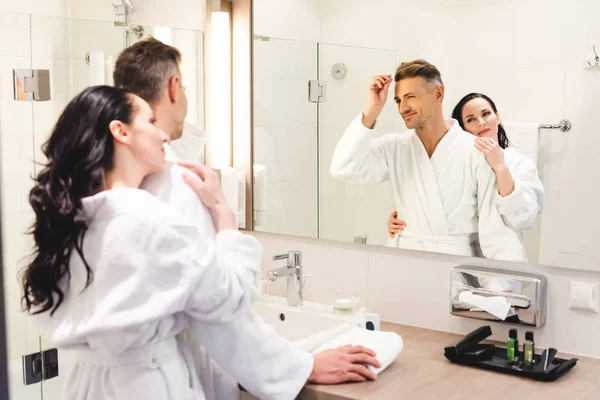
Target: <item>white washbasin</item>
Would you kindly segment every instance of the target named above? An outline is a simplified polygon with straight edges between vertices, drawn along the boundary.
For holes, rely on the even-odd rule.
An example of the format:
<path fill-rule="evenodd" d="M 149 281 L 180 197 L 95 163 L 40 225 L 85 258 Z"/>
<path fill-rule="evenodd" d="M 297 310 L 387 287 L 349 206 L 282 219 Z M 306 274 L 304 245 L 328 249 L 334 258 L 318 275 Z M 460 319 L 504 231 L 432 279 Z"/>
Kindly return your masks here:
<path fill-rule="evenodd" d="M 270 296 L 263 300 L 257 301 L 254 306 L 254 310 L 263 318 L 265 322 L 273 327 L 277 333 L 291 341 L 297 341 L 331 329 L 347 323 L 357 321 L 358 325 L 366 326 L 363 316 L 367 315 L 363 309 L 353 314 L 334 313 L 332 306 L 315 303 L 307 302 L 300 306 L 288 306 L 286 298 L 274 296 Z M 369 314 L 372 320 L 373 314 Z"/>

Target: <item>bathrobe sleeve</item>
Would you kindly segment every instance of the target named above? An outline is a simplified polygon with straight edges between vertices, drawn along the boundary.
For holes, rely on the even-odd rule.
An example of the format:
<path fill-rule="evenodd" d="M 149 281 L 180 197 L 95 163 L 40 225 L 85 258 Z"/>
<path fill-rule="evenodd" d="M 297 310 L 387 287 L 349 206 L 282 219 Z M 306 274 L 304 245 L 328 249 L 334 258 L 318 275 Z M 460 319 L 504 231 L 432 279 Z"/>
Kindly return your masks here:
<path fill-rule="evenodd" d="M 381 183 L 389 179 L 388 164 L 386 160 L 386 154 L 385 150 L 390 140 L 390 134 L 379 138 L 375 138 L 375 130 L 367 128 L 362 124 L 362 113 L 352 121 L 340 139 L 334 151 L 330 168 L 332 176 L 352 184 L 368 184 Z"/>
<path fill-rule="evenodd" d="M 189 324 L 192 332 L 185 331 L 181 334 L 192 350 L 197 372 L 207 399 L 230 400 L 239 399 L 238 382 L 247 390 L 259 398 L 265 400 L 278 400 L 295 399 L 305 384 L 313 368 L 313 357 L 285 339 L 281 337 L 252 310 L 248 309 L 233 319 L 225 321 L 218 321 L 195 318 L 189 318 Z M 164 173 L 147 180 L 144 187 L 196 226 L 200 235 L 209 238 L 216 237 L 210 215 L 194 193 L 182 179 L 183 168 L 172 164 Z M 229 255 L 236 250 L 234 242 L 224 255 Z M 256 276 L 249 274 L 249 284 Z M 217 239 L 223 239 L 222 234 L 217 234 Z"/>
<path fill-rule="evenodd" d="M 545 198 L 545 194 L 543 186 L 538 176 L 538 172 L 536 167 L 532 161 L 526 157 L 516 153 L 512 165 L 509 166 L 514 182 L 514 191 L 509 196 L 502 197 L 498 194 L 497 205 L 498 209 L 506 225 L 517 232 L 533 228 L 537 215 L 542 211 Z"/>
<path fill-rule="evenodd" d="M 476 166 L 475 175 L 477 182 L 478 222 L 478 229 L 480 246 L 483 254 L 486 258 L 514 261 L 526 261 L 525 251 L 520 239 L 516 233 L 505 224 L 496 206 L 497 194 L 497 188 L 495 176 L 493 171 L 483 156 L 479 154 L 473 159 Z"/>
<path fill-rule="evenodd" d="M 162 209 L 163 204 L 157 204 L 152 214 L 122 216 L 105 237 L 106 243 L 102 246 L 106 265 L 115 265 L 106 272 L 97 271 L 94 280 L 94 290 L 102 294 L 95 317 L 110 316 L 110 321 L 127 321 L 127 325 L 141 324 L 150 320 L 182 312 L 194 319 L 205 321 L 231 321 L 248 309 L 258 296 L 258 282 L 262 250 L 260 244 L 252 237 L 233 230 L 226 230 L 218 233 L 215 240 L 200 235 L 195 226 Z"/>
<path fill-rule="evenodd" d="M 312 355 L 280 336 L 253 311 L 249 310 L 240 315 L 237 319 L 221 323 L 208 323 L 197 320 L 192 320 L 190 325 L 210 358 L 214 361 L 246 390 L 262 400 L 278 400 L 295 399 L 307 381 L 312 371 L 314 359 Z M 204 382 L 217 381 L 220 379 L 200 379 Z M 203 375 L 203 370 L 199 368 L 199 373 Z"/>

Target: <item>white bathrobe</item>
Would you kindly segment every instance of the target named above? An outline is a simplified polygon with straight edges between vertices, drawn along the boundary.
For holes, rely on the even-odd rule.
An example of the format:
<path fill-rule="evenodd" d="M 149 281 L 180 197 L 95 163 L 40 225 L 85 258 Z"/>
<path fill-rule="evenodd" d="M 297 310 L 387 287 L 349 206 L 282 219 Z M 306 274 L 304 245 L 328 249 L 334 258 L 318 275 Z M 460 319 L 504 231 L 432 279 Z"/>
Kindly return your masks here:
<path fill-rule="evenodd" d="M 279 400 L 294 399 L 305 384 L 313 368 L 313 356 L 281 337 L 252 310 L 247 310 L 234 320 L 216 323 L 190 318 L 189 324 L 193 330 L 186 330 L 182 335 L 187 343 L 192 347 L 196 366 L 207 400 L 239 400 L 238 382 L 248 391 L 263 400 Z M 165 171 L 147 178 L 141 186 L 179 212 L 190 222 L 195 222 L 202 234 L 209 238 L 214 238 L 216 234 L 209 212 L 198 200 L 197 196 L 182 179 L 183 168 L 170 163 Z"/>
<path fill-rule="evenodd" d="M 515 231 L 520 232 L 532 228 L 535 222 L 537 215 L 542 211 L 545 198 L 545 194 L 543 186 L 538 176 L 538 172 L 534 163 L 527 157 L 521 154 L 511 146 L 504 150 L 505 161 L 513 178 L 515 190 L 510 195 L 503 197 L 498 195 L 497 206 L 500 213 L 506 225 Z"/>
<path fill-rule="evenodd" d="M 354 184 L 370 184 L 390 181 L 395 206 L 399 219 L 406 221 L 407 227 L 388 242 L 388 246 L 469 256 L 475 255 L 476 247 L 475 243 L 479 240 L 483 255 L 488 258 L 521 261 L 526 259 L 525 252 L 517 234 L 505 224 L 496 206 L 497 190 L 494 173 L 485 159 L 474 147 L 474 136 L 461 129 L 457 121 L 451 119 L 452 127 L 441 140 L 431 158 L 413 129 L 403 134 L 389 134 L 376 138 L 375 131 L 364 127 L 359 115 L 348 127 L 338 143 L 334 152 L 330 169 L 333 176 Z"/>
<path fill-rule="evenodd" d="M 262 248 L 255 238 L 229 229 L 209 238 L 165 203 L 145 191 L 137 189 L 115 189 L 83 199 L 83 213 L 89 225 L 83 241 L 83 254 L 93 273 L 92 283 L 85 289 L 87 274 L 81 259 L 74 250 L 70 263 L 71 280 L 60 282 L 65 294 L 64 301 L 52 317 L 48 312 L 34 316 L 41 333 L 56 347 L 76 350 L 80 358 L 67 378 L 62 397 L 68 400 L 142 400 L 157 399 L 172 400 L 205 399 L 203 388 L 195 372 L 192 354 L 186 343 L 176 337 L 192 320 L 207 323 L 227 323 L 244 317 L 257 297 Z"/>

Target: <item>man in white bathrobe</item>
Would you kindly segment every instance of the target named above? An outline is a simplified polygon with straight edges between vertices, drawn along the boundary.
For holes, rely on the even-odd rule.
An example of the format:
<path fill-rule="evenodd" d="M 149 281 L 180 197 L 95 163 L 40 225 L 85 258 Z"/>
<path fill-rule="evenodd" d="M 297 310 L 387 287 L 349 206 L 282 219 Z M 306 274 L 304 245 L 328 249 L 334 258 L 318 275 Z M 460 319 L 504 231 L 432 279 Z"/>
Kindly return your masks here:
<path fill-rule="evenodd" d="M 525 252 L 517 235 L 505 225 L 495 205 L 497 193 L 495 175 L 483 156 L 474 146 L 475 137 L 461 129 L 457 121 L 443 118 L 442 103 L 444 96 L 444 88 L 440 73 L 436 67 L 424 60 L 401 63 L 393 80 L 390 75 L 380 75 L 373 77 L 368 90 L 367 104 L 362 112 L 348 127 L 336 146 L 330 169 L 333 176 L 354 184 L 370 184 L 390 181 L 397 217 L 406 222 L 406 227 L 387 243 L 393 247 L 470 256 L 476 255 L 479 247 L 486 258 L 525 261 Z M 388 134 L 376 138 L 374 127 L 388 97 L 388 89 L 395 80 L 394 99 L 409 131 L 402 134 Z"/>
<path fill-rule="evenodd" d="M 358 346 L 347 347 L 324 352 L 313 356 L 282 338 L 255 313 L 251 310 L 240 318 L 227 323 L 205 323 L 194 320 L 190 321 L 191 329 L 182 333 L 186 341 L 194 350 L 195 363 L 206 399 L 227 400 L 239 399 L 238 382 L 247 390 L 261 399 L 294 399 L 307 382 L 328 384 L 377 378 L 365 365 L 378 365 L 371 351 Z M 183 135 L 184 120 L 187 113 L 187 101 L 179 67 L 181 56 L 178 50 L 155 39 L 148 39 L 137 43 L 123 51 L 116 62 L 114 74 L 115 85 L 123 87 L 145 99 L 151 105 L 159 126 L 175 141 Z M 183 168 L 171 163 L 165 172 L 148 178 L 141 187 L 169 204 L 190 220 L 195 221 L 203 234 L 214 239 L 216 234 L 210 213 L 198 200 L 197 196 L 182 178 Z M 198 148 L 198 158 L 202 149 Z"/>

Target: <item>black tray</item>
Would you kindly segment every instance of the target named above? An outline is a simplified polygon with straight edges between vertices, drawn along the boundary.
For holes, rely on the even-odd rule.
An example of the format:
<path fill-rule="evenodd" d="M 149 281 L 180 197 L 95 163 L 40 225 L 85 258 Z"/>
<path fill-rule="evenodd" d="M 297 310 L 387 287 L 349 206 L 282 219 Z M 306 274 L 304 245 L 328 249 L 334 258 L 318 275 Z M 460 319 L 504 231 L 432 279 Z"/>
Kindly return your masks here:
<path fill-rule="evenodd" d="M 467 335 L 458 343 L 454 346 L 449 346 L 445 348 L 445 357 L 452 362 L 477 368 L 495 371 L 529 378 L 540 381 L 554 381 L 564 375 L 573 368 L 578 360 L 575 358 L 571 359 L 553 358 L 544 371 L 543 362 L 541 354 L 535 354 L 532 365 L 526 365 L 522 362 L 523 358 L 523 352 L 518 352 L 518 357 L 519 361 L 509 361 L 506 357 L 506 349 L 492 344 L 481 344 L 480 341 L 491 335 L 491 328 L 487 325 L 474 331 Z"/>

